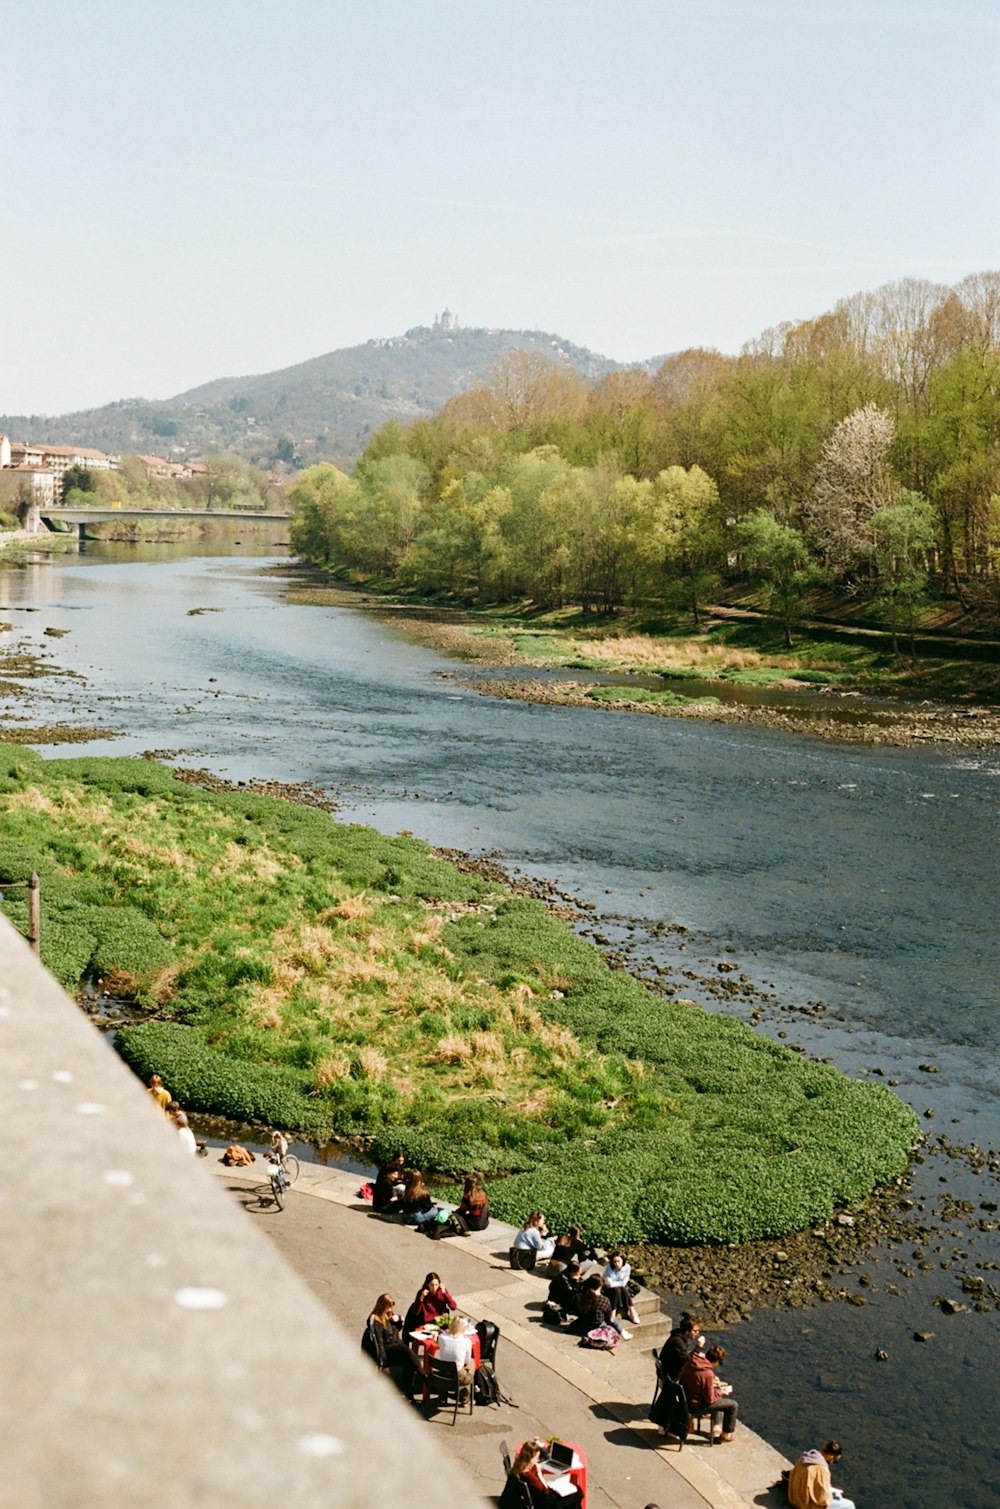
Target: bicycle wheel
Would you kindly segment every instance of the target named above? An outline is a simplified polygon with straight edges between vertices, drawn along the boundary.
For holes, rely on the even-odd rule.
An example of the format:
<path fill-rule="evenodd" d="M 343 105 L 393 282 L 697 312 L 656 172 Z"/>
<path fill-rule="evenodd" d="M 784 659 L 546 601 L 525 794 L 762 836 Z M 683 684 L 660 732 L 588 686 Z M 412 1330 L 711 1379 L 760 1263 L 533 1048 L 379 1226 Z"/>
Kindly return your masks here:
<path fill-rule="evenodd" d="M 299 1161 L 294 1155 L 288 1154 L 284 1160 L 284 1168 L 285 1180 L 287 1187 L 293 1185 L 299 1177 L 300 1167 Z"/>
<path fill-rule="evenodd" d="M 271 1189 L 273 1198 L 279 1210 L 284 1209 L 284 1194 L 285 1194 L 283 1181 L 279 1174 L 278 1177 L 271 1179 Z"/>

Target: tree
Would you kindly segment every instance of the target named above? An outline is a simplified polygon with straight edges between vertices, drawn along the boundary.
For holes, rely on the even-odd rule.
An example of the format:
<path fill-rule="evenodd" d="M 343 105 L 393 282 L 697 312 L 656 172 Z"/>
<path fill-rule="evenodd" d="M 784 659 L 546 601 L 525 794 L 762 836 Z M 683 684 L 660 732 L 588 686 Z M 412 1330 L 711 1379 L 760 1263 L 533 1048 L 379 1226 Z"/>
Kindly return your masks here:
<path fill-rule="evenodd" d="M 687 471 L 681 466 L 672 466 L 660 473 L 653 484 L 651 530 L 646 548 L 659 556 L 662 568 L 691 612 L 695 626 L 700 627 L 702 606 L 717 588 L 719 580 L 718 571 L 723 551 L 723 535 L 718 488 L 713 480 L 697 465 Z"/>
<path fill-rule="evenodd" d="M 362 508 L 357 517 L 358 527 L 348 543 L 355 563 L 376 571 L 391 571 L 397 566 L 405 554 L 413 538 L 429 487 L 429 476 L 426 467 L 413 456 L 396 454 L 357 467 L 356 478 L 360 491 Z"/>
<path fill-rule="evenodd" d="M 823 447 L 812 494 L 802 504 L 807 535 L 830 568 L 839 573 L 870 564 L 875 548 L 874 514 L 898 501 L 900 487 L 891 465 L 890 452 L 896 428 L 890 416 L 872 403 L 842 419 Z"/>
<path fill-rule="evenodd" d="M 92 471 L 80 465 L 74 465 L 67 468 L 63 475 L 62 484 L 62 499 L 64 503 L 69 501 L 69 496 L 72 491 L 81 494 L 92 493 L 95 489 L 95 479 Z"/>
<path fill-rule="evenodd" d="M 899 503 L 878 512 L 873 519 L 880 587 L 873 604 L 884 617 L 890 629 L 894 656 L 899 657 L 899 632 L 909 633 L 911 663 L 916 659 L 915 632 L 927 603 L 927 557 L 934 545 L 935 527 L 934 511 L 925 498 L 915 492 L 905 492 Z"/>
<path fill-rule="evenodd" d="M 780 618 L 784 631 L 786 648 L 793 645 L 792 631 L 800 617 L 802 604 L 809 591 L 824 579 L 825 573 L 812 556 L 800 531 L 779 521 L 768 510 L 760 509 L 741 521 L 738 530 L 745 566 L 758 581 L 768 610 Z"/>
<path fill-rule="evenodd" d="M 328 462 L 305 469 L 289 492 L 289 500 L 294 510 L 290 525 L 290 539 L 293 550 L 303 558 L 317 564 L 345 563 L 343 537 L 345 529 L 350 530 L 358 510 L 359 492 L 356 486 L 345 474 Z"/>

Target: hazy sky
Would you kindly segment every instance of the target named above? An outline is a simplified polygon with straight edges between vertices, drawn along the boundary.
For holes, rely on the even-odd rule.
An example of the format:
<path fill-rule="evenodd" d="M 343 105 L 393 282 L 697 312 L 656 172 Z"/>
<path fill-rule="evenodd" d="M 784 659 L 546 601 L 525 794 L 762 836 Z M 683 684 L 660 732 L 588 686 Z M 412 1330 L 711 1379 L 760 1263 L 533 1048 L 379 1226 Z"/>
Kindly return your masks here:
<path fill-rule="evenodd" d="M 59 412 L 128 396 L 165 397 L 218 376 L 261 372 L 423 323 L 449 304 L 464 324 L 543 328 L 621 360 L 698 345 L 732 351 L 769 324 L 818 314 L 843 295 L 909 274 L 947 282 L 1000 263 L 997 157 L 1000 109 L 1000 6 L 988 0 L 640 0 L 61 0 L 0 0 L 4 39 L 2 296 L 0 413 Z"/>

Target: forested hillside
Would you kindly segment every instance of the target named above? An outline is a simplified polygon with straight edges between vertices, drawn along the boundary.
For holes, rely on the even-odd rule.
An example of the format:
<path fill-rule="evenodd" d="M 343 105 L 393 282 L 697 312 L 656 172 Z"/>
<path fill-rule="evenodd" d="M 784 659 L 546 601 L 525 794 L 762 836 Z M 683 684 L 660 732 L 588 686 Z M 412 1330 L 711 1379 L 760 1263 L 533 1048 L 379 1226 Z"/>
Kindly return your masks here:
<path fill-rule="evenodd" d="M 502 355 L 515 349 L 543 352 L 591 379 L 615 369 L 617 364 L 545 332 L 456 328 L 451 331 L 418 327 L 401 336 L 335 351 L 283 370 L 256 376 L 218 379 L 162 402 L 131 397 L 99 408 L 62 416 L 0 416 L 0 432 L 38 442 L 87 444 L 115 453 L 158 453 L 174 459 L 231 451 L 261 466 L 301 467 L 326 458 L 350 466 L 375 431 L 390 418 L 408 420 L 431 415 L 452 396 L 481 381 Z"/>
<path fill-rule="evenodd" d="M 608 611 L 639 602 L 684 602 L 697 624 L 700 605 L 727 581 L 749 579 L 789 632 L 805 601 L 821 584 L 862 599 L 894 635 L 913 634 L 933 598 L 945 593 L 995 616 L 1000 558 L 1000 272 L 968 276 L 954 288 L 909 279 L 845 300 L 817 319 L 768 331 L 736 358 L 694 349 L 669 357 L 656 372 L 616 371 L 592 381 L 537 354 L 506 357 L 487 384 L 451 399 L 431 421 L 387 425 L 370 443 L 350 479 L 331 468 L 308 469 L 295 487 L 295 544 L 305 558 L 396 580 L 419 590 L 484 602 L 529 600 L 544 606 L 572 602 Z"/>

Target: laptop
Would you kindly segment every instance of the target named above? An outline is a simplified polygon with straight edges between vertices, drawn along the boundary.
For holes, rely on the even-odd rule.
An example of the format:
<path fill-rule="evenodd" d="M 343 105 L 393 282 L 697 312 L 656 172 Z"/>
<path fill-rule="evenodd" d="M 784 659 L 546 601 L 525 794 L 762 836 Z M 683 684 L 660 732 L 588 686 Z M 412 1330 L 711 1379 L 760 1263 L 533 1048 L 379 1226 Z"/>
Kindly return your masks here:
<path fill-rule="evenodd" d="M 561 1441 L 552 1440 L 548 1442 L 547 1455 L 539 1461 L 539 1473 L 550 1475 L 566 1473 L 574 1465 L 575 1455 L 574 1448 Z"/>

